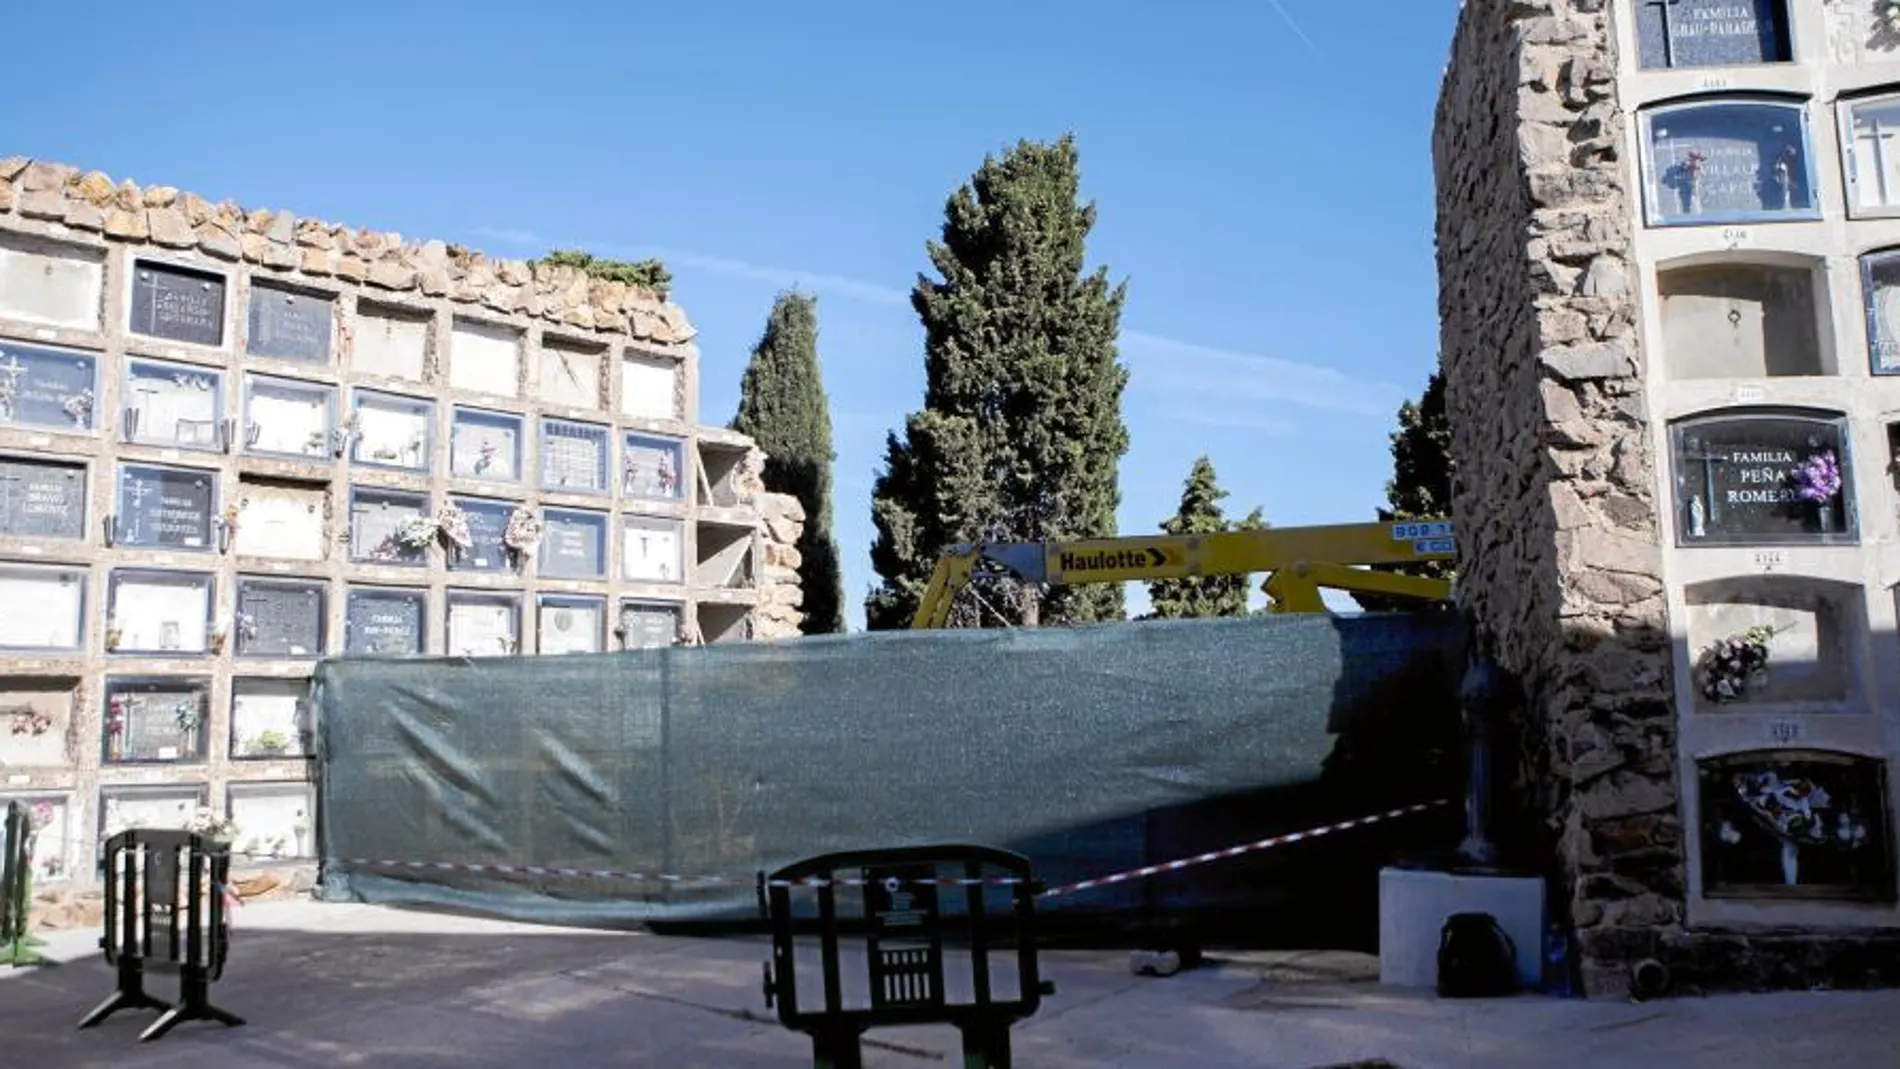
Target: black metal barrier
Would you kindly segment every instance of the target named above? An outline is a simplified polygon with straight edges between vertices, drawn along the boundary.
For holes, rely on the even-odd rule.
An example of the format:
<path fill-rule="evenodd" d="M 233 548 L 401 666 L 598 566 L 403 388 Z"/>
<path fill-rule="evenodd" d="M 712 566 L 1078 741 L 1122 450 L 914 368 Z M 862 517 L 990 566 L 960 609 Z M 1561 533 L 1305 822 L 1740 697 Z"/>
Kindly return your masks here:
<path fill-rule="evenodd" d="M 874 1027 L 949 1023 L 960 1030 L 966 1069 L 1006 1069 L 1011 1065 L 1010 1026 L 1038 1011 L 1042 997 L 1054 993 L 1054 985 L 1040 978 L 1035 927 L 1035 898 L 1041 889 L 1023 855 L 975 845 L 944 845 L 834 853 L 799 861 L 758 878 L 759 903 L 772 931 L 773 960 L 765 965 L 765 1000 L 786 1027 L 812 1037 L 816 1069 L 861 1069 L 861 1035 Z M 823 989 L 823 1003 L 808 1009 L 799 1000 L 796 935 L 815 931 Z M 847 1004 L 840 940 L 847 931 L 863 933 L 867 1004 Z M 947 938 L 968 943 L 970 999 L 951 999 L 944 951 Z M 989 961 L 1000 932 L 1015 949 L 1014 997 L 999 999 Z M 816 901 L 816 916 L 795 918 L 793 890 L 810 890 Z M 861 888 L 862 910 L 841 916 L 838 888 Z M 994 912 L 987 900 L 990 888 L 1009 887 L 1009 906 Z M 962 896 L 938 894 L 945 887 L 963 889 Z"/>
<path fill-rule="evenodd" d="M 36 951 L 39 942 L 31 936 L 30 920 L 31 840 L 33 831 L 28 810 L 16 800 L 8 804 L 4 826 L 4 841 L 0 843 L 0 960 L 14 967 L 43 963 L 43 959 Z"/>
<path fill-rule="evenodd" d="M 158 1009 L 163 1014 L 139 1036 L 141 1042 L 158 1039 L 182 1021 L 205 1020 L 236 1027 L 244 1021 L 209 1003 L 209 986 L 221 977 L 228 954 L 229 936 L 224 898 L 230 860 L 228 846 L 212 846 L 205 837 L 185 831 L 135 829 L 116 834 L 107 841 L 104 863 L 104 935 L 100 941 L 108 963 L 117 967 L 117 990 L 79 1023 L 80 1029 L 92 1027 L 120 1009 Z M 180 1001 L 170 1005 L 144 991 L 144 977 L 147 971 L 179 973 Z"/>

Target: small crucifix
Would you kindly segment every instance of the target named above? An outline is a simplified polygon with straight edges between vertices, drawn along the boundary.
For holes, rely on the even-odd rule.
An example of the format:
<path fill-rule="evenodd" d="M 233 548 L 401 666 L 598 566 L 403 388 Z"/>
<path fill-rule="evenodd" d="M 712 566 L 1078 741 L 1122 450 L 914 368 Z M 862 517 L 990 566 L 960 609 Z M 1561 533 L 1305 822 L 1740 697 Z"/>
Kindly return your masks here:
<path fill-rule="evenodd" d="M 1690 505 L 1692 512 L 1698 500 L 1706 503 L 1706 522 L 1710 525 L 1718 524 L 1720 517 L 1720 509 L 1714 475 L 1716 464 L 1727 462 L 1729 458 L 1723 453 L 1707 448 L 1701 439 L 1692 438 L 1684 441 L 1684 450 L 1681 455 L 1684 460 L 1701 462 L 1703 469 L 1703 484 L 1700 494 L 1692 496 Z M 1701 538 L 1703 533 L 1692 523 L 1691 537 Z"/>
<path fill-rule="evenodd" d="M 1885 143 L 1896 136 L 1895 130 L 1883 126 L 1880 116 L 1874 113 L 1862 124 L 1857 122 L 1853 140 L 1856 147 L 1866 142 L 1877 184 L 1878 198 L 1877 204 L 1885 205 L 1890 203 L 1889 171 Z"/>

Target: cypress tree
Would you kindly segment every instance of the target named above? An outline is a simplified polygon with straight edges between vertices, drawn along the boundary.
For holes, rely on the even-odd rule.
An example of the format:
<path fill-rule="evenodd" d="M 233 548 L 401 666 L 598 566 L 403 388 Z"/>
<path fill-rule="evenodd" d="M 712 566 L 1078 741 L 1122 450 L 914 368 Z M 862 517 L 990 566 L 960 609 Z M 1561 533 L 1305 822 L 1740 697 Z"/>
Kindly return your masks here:
<path fill-rule="evenodd" d="M 1112 536 L 1119 502 L 1118 464 L 1129 443 L 1119 406 L 1128 375 L 1115 349 L 1126 284 L 1110 285 L 1105 267 L 1085 274 L 1085 241 L 1097 217 L 1093 204 L 1079 204 L 1079 157 L 1071 135 L 1052 143 L 1022 141 L 984 165 L 948 199 L 940 239 L 926 246 L 938 279 L 919 274 L 911 301 L 926 331 L 924 408 L 908 416 L 902 433 L 887 436 L 887 459 L 874 487 L 872 559 L 881 583 L 866 600 L 867 622 L 873 629 L 907 626 L 938 555 L 952 544 L 988 539 L 1043 540 Z M 952 622 L 1058 624 L 1125 617 L 1119 583 L 1053 588 L 1001 579 L 986 585 L 982 611 L 965 604 Z"/>
<path fill-rule="evenodd" d="M 1394 473 L 1386 486 L 1387 506 L 1376 510 L 1382 522 L 1449 518 L 1451 511 L 1452 462 L 1449 450 L 1451 431 L 1446 410 L 1445 383 L 1442 370 L 1433 371 L 1419 399 L 1402 403 L 1397 413 L 1399 428 L 1389 436 Z M 1378 566 L 1376 570 L 1451 580 L 1455 572 L 1451 561 L 1428 561 L 1405 565 Z M 1352 598 L 1365 611 L 1396 611 L 1428 607 L 1415 600 L 1394 598 L 1368 593 L 1354 593 Z"/>
<path fill-rule="evenodd" d="M 768 454 L 763 479 L 768 491 L 796 496 L 805 510 L 806 522 L 797 547 L 800 555 L 799 572 L 803 594 L 803 634 L 835 633 L 844 630 L 842 615 L 843 594 L 839 555 L 832 531 L 832 465 L 835 458 L 828 408 L 817 352 L 816 298 L 789 291 L 778 295 L 742 378 L 740 403 L 731 428 L 751 437 Z"/>
<path fill-rule="evenodd" d="M 1231 617 L 1248 615 L 1249 575 L 1209 575 L 1147 582 L 1153 612 L 1146 618 Z M 1208 534 L 1266 526 L 1258 508 L 1239 524 L 1228 521 L 1219 503 L 1230 494 L 1219 486 L 1216 471 L 1205 454 L 1196 460 L 1185 483 L 1177 513 L 1160 524 L 1163 532 L 1171 535 Z"/>

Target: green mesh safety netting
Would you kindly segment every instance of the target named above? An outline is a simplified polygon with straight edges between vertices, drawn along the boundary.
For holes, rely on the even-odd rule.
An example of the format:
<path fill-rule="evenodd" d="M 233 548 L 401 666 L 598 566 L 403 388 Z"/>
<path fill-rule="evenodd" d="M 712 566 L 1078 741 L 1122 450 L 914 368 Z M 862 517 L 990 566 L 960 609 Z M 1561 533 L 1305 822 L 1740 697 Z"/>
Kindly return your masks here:
<path fill-rule="evenodd" d="M 1452 613 L 1141 622 L 1063 629 L 880 633 L 595 655 L 327 660 L 318 667 L 320 898 L 455 908 L 525 920 L 606 925 L 753 919 L 756 873 L 830 850 L 969 841 L 1025 852 L 1052 886 L 1458 792 L 1462 768 L 1457 683 L 1464 667 L 1461 626 Z M 1457 841 L 1458 806 L 1423 816 L 1133 883 L 1044 900 L 1044 912 L 1102 917 L 1210 911 L 1294 921 L 1298 909 L 1367 901 L 1379 866 L 1395 852 Z M 584 872 L 480 872 L 475 864 Z M 604 870 L 684 879 L 586 875 Z"/>

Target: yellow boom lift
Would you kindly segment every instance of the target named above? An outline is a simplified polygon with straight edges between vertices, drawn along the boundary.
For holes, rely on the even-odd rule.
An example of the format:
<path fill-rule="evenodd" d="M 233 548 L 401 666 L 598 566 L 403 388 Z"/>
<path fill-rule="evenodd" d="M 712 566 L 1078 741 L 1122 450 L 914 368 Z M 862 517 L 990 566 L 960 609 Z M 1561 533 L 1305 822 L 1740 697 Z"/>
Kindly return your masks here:
<path fill-rule="evenodd" d="M 1429 601 L 1448 601 L 1452 590 L 1448 581 L 1367 570 L 1368 565 L 1450 560 L 1455 556 L 1454 527 L 1449 519 L 1251 530 L 1203 535 L 1130 536 L 1069 542 L 988 542 L 955 546 L 939 558 L 913 621 L 913 629 L 946 627 L 956 595 L 972 581 L 980 562 L 1000 567 L 1025 581 L 1063 585 L 1226 575 L 1268 574 L 1262 587 L 1271 599 L 1271 611 L 1283 613 L 1325 613 L 1321 588 L 1370 593 Z"/>

